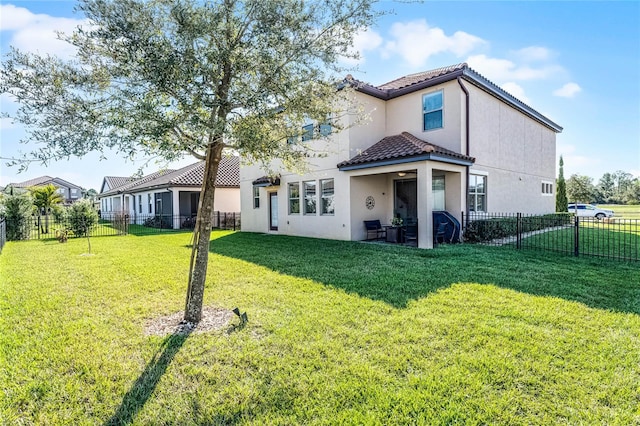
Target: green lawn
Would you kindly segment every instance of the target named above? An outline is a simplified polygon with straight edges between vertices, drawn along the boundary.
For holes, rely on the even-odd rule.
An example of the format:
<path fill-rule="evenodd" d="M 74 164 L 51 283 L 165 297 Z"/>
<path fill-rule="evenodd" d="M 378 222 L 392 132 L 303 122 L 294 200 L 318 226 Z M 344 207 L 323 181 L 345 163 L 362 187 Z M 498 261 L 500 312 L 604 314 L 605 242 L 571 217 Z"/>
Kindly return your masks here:
<path fill-rule="evenodd" d="M 615 217 L 622 217 L 626 219 L 640 219 L 640 205 L 600 205 L 597 207 L 608 209 L 614 211 Z"/>
<path fill-rule="evenodd" d="M 241 233 L 214 232 L 205 303 L 210 306 L 239 307 L 249 315 L 249 325 L 238 331 L 159 337 L 143 335 L 147 320 L 183 309 L 191 234 L 92 238 L 93 256 L 83 256 L 87 240 L 8 242 L 0 256 L 0 424 L 283 424 L 637 424 L 640 420 L 640 272 L 638 265 L 477 246 L 447 246 L 429 251 L 390 246 Z"/>

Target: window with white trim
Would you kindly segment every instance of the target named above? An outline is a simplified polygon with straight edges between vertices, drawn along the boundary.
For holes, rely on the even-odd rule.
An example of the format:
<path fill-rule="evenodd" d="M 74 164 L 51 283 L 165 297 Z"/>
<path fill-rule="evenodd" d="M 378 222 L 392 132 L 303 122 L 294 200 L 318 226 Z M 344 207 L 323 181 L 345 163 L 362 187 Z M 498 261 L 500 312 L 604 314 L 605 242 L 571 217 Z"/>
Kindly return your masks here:
<path fill-rule="evenodd" d="M 443 127 L 443 90 L 423 95 L 423 130 L 426 131 Z"/>
<path fill-rule="evenodd" d="M 259 190 L 260 188 L 256 186 L 254 186 L 253 189 L 253 205 L 254 209 L 260 208 L 260 192 Z"/>
<path fill-rule="evenodd" d="M 320 180 L 321 200 L 321 215 L 332 215 L 335 213 L 334 198 L 334 179 L 324 179 Z"/>
<path fill-rule="evenodd" d="M 150 214 L 152 213 L 153 203 L 153 202 L 151 194 L 148 194 L 148 213 Z"/>
<path fill-rule="evenodd" d="M 543 181 L 541 184 L 541 189 L 542 195 L 552 195 L 553 193 L 553 185 L 551 182 L 547 182 Z"/>
<path fill-rule="evenodd" d="M 303 182 L 304 196 L 304 214 L 307 215 L 316 214 L 317 208 L 317 197 L 316 199 L 317 191 L 317 183 L 314 181 L 307 181 Z"/>
<path fill-rule="evenodd" d="M 300 187 L 299 182 L 288 183 L 289 210 L 289 214 L 300 214 Z"/>
<path fill-rule="evenodd" d="M 140 195 L 138 195 L 138 213 L 142 214 L 142 196 Z"/>
<path fill-rule="evenodd" d="M 487 176 L 469 174 L 469 181 L 468 204 L 469 211 L 480 212 L 487 212 Z"/>

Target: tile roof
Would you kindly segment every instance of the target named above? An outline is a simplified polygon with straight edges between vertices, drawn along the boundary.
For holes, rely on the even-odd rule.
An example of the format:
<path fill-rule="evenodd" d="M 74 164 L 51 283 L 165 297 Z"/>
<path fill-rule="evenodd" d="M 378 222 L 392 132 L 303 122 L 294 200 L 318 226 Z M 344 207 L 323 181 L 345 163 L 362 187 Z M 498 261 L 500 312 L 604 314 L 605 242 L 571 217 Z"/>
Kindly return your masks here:
<path fill-rule="evenodd" d="M 343 82 L 353 87 L 358 91 L 383 100 L 388 100 L 454 80 L 459 78 L 476 86 L 535 120 L 546 126 L 557 133 L 563 131 L 562 127 L 503 89 L 479 73 L 469 67 L 466 62 L 408 75 L 377 86 L 355 79 L 349 74 Z"/>
<path fill-rule="evenodd" d="M 131 178 L 122 185 L 111 189 L 100 194 L 101 195 L 110 195 L 129 191 L 133 188 L 144 184 L 164 175 L 175 171 L 171 169 L 164 169 L 142 177 L 140 178 Z"/>
<path fill-rule="evenodd" d="M 162 170 L 146 176 L 142 178 L 131 181 L 121 186 L 105 192 L 101 194 L 102 196 L 125 192 L 138 192 L 154 188 L 165 188 L 175 186 L 189 186 L 200 187 L 203 183 L 205 162 L 201 161 L 176 170 Z M 221 160 L 216 181 L 216 187 L 239 187 L 240 178 L 239 175 L 239 157 L 235 156 L 225 156 Z"/>
<path fill-rule="evenodd" d="M 113 189 L 118 188 L 136 180 L 138 178 L 130 177 L 106 176 L 104 177 L 104 178 L 108 185 L 110 189 Z"/>
<path fill-rule="evenodd" d="M 436 156 L 466 162 L 473 163 L 476 159 L 447 149 L 420 139 L 407 132 L 404 132 L 398 135 L 389 136 L 384 138 L 354 157 L 337 165 L 338 168 L 342 168 L 352 166 L 378 163 L 404 159 L 410 159 L 414 157 L 423 157 L 424 155 L 435 154 Z"/>
<path fill-rule="evenodd" d="M 41 186 L 46 185 L 50 183 L 59 186 L 62 184 L 69 187 L 81 189 L 83 188 L 79 186 L 60 178 L 45 175 L 40 177 L 35 178 L 22 182 L 9 184 L 8 186 L 19 188 L 26 188 L 36 186 Z"/>
<path fill-rule="evenodd" d="M 376 87 L 382 90 L 395 90 L 410 86 L 440 76 L 451 73 L 455 71 L 464 69 L 468 66 L 465 62 L 459 64 L 443 67 L 437 69 L 411 74 L 394 80 L 378 86 Z"/>

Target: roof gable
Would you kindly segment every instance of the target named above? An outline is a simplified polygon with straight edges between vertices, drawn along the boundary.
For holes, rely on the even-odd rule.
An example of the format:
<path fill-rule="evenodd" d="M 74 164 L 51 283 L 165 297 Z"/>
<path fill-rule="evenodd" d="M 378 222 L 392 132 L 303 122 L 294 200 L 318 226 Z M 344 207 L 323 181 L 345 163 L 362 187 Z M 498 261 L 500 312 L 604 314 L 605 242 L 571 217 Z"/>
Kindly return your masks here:
<path fill-rule="evenodd" d="M 562 127 L 512 95 L 469 67 L 467 62 L 404 76 L 378 86 L 374 86 L 355 79 L 349 74 L 344 82 L 349 84 L 358 91 L 386 101 L 392 99 L 446 82 L 460 78 L 472 84 L 552 130 L 558 133 L 562 131 Z"/>
<path fill-rule="evenodd" d="M 18 188 L 27 188 L 37 186 L 44 186 L 50 184 L 52 184 L 58 187 L 65 187 L 69 188 L 82 190 L 83 188 L 79 186 L 65 180 L 57 177 L 53 177 L 46 175 L 40 177 L 34 178 L 23 182 L 10 184 L 7 186 L 12 186 Z"/>
<path fill-rule="evenodd" d="M 420 139 L 407 132 L 404 132 L 400 134 L 386 137 L 349 160 L 340 163 L 336 166 L 342 170 L 347 170 L 357 168 L 361 168 L 361 166 L 373 167 L 384 164 L 390 164 L 413 161 L 432 160 L 465 164 L 471 165 L 475 160 L 474 158 L 458 153 Z"/>
<path fill-rule="evenodd" d="M 204 177 L 204 170 L 205 162 L 201 161 L 176 170 L 162 170 L 146 176 L 142 178 L 133 180 L 118 187 L 109 190 L 101 194 L 102 196 L 125 192 L 140 192 L 152 189 L 163 188 L 167 188 L 175 186 L 186 186 L 201 187 Z M 223 156 L 220 162 L 215 187 L 239 187 L 240 180 L 239 175 L 239 157 L 235 156 Z"/>

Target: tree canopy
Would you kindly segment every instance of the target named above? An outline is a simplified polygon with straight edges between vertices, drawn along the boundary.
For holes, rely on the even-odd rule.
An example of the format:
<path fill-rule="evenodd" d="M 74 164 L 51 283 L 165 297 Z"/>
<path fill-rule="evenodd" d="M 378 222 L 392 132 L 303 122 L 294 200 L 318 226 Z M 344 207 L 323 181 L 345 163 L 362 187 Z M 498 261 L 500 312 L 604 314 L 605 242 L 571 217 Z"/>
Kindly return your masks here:
<path fill-rule="evenodd" d="M 304 145 L 289 142 L 302 133 L 302 125 L 309 120 L 319 123 L 329 122 L 337 130 L 346 122 L 340 118 L 349 102 L 349 87 L 340 87 L 340 59 L 358 56 L 352 48 L 354 36 L 373 23 L 378 13 L 373 9 L 374 0 L 242 0 L 81 0 L 76 8 L 89 19 L 90 25 L 62 37 L 77 48 L 77 56 L 69 61 L 11 50 L 2 65 L 0 92 L 11 94 L 20 104 L 13 118 L 27 126 L 27 140 L 39 141 L 42 145 L 28 156 L 41 161 L 83 155 L 91 151 L 117 150 L 128 156 L 140 154 L 161 156 L 169 160 L 190 154 L 206 163 L 195 230 L 185 313 L 185 320 L 196 322 L 200 320 L 207 264 L 216 175 L 223 150 L 231 149 L 241 154 L 245 160 L 267 164 L 276 157 L 286 166 L 295 166 L 310 154 Z M 321 136 L 318 127 L 314 136 Z"/>

